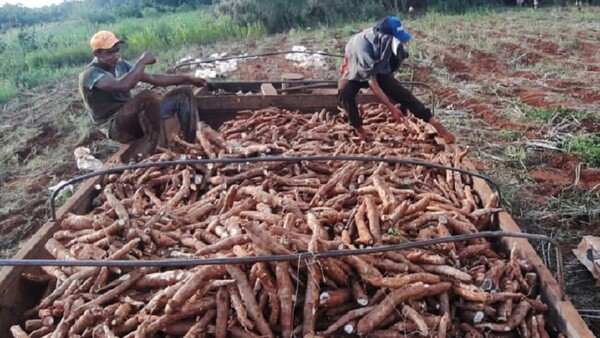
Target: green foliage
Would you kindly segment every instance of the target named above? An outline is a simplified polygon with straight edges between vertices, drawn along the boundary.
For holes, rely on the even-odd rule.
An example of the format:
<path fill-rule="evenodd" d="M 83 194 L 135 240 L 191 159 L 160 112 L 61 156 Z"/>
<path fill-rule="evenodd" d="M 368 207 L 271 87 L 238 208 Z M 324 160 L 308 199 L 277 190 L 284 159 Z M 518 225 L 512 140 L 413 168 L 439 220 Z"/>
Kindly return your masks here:
<path fill-rule="evenodd" d="M 115 28 L 111 28 L 127 41 L 125 52 L 131 54 L 137 54 L 145 50 L 164 49 L 175 46 L 179 47 L 190 44 L 201 43 L 212 43 L 220 40 L 245 38 L 263 34 L 265 30 L 255 23 L 247 26 L 232 22 L 230 18 L 223 16 L 215 16 L 205 11 L 194 11 L 184 13 L 163 15 L 151 20 L 130 20 L 118 24 Z"/>
<path fill-rule="evenodd" d="M 586 133 L 579 133 L 574 137 L 568 141 L 563 144 L 562 147 L 566 152 L 572 153 L 576 155 L 584 161 L 589 164 L 593 166 L 600 167 L 600 136 L 598 135 Z"/>
<path fill-rule="evenodd" d="M 30 26 L 41 23 L 54 22 L 65 19 L 67 13 L 66 9 L 70 7 L 70 3 L 67 3 L 62 6 L 49 6 L 41 8 L 32 9 L 17 5 L 6 4 L 0 8 L 0 30 L 15 27 L 21 27 Z"/>
<path fill-rule="evenodd" d="M 9 99 L 15 95 L 19 92 L 19 90 L 15 83 L 10 81 L 9 80 L 0 78 L 0 103 L 6 102 Z"/>
<path fill-rule="evenodd" d="M 574 111 L 569 109 L 558 107 L 553 108 L 531 108 L 529 109 L 525 108 L 526 119 L 533 122 L 549 122 L 553 117 L 558 116 L 565 118 L 571 118 L 576 120 L 582 123 L 587 123 L 600 121 L 600 117 L 595 113 L 583 110 Z"/>
<path fill-rule="evenodd" d="M 82 49 L 81 46 L 71 46 L 57 49 L 45 49 L 38 52 L 29 54 L 25 56 L 25 62 L 29 69 L 36 69 L 48 67 L 59 68 L 80 64 L 85 64 L 90 58 L 90 52 L 86 49 Z"/>
<path fill-rule="evenodd" d="M 547 122 L 556 114 L 562 110 L 558 108 L 535 108 L 527 111 L 526 112 L 526 116 L 527 120 L 534 122 L 538 122 L 540 121 Z"/>
<path fill-rule="evenodd" d="M 428 8 L 438 11 L 454 13 L 466 13 L 470 11 L 502 6 L 516 7 L 514 0 L 349 0 L 177 0 L 72 0 L 56 5 L 32 9 L 17 5 L 6 4 L 0 8 L 0 29 L 28 26 L 44 23 L 61 21 L 78 18 L 95 23 L 111 23 L 120 18 L 154 17 L 157 13 L 169 13 L 196 10 L 211 5 L 217 5 L 225 13 L 232 14 L 243 23 L 260 24 L 267 26 L 269 32 L 277 32 L 300 25 L 320 23 L 330 24 L 341 19 L 359 20 L 376 18 L 388 13 L 406 13 L 410 5 L 422 10 Z M 543 0 L 543 6 L 566 5 L 568 0 Z M 585 20 L 594 20 L 590 13 L 578 13 Z M 588 0 L 590 5 L 600 5 L 600 0 Z"/>
<path fill-rule="evenodd" d="M 488 8 L 497 6 L 502 5 L 503 1 L 499 0 L 489 1 L 491 0 L 456 0 L 452 1 L 434 1 L 435 5 L 431 6 L 438 10 L 443 12 L 460 13 L 464 13 L 475 8 Z"/>
<path fill-rule="evenodd" d="M 141 13 L 144 18 L 156 18 L 163 14 L 157 9 L 152 7 L 146 7 L 148 8 L 143 8 L 141 9 Z"/>
<path fill-rule="evenodd" d="M 576 188 L 571 189 L 567 188 L 568 189 L 563 189 L 550 199 L 548 203 L 548 208 L 551 210 L 580 210 L 595 209 L 600 201 L 593 190 L 583 190 Z"/>
<path fill-rule="evenodd" d="M 387 14 L 385 6 L 378 1 L 340 0 L 298 0 L 294 1 L 282 0 L 272 0 L 268 1 L 258 0 L 221 0 L 215 8 L 216 13 L 230 17 L 233 22 L 246 26 L 254 23 L 258 23 L 265 27 L 268 33 L 284 32 L 292 28 L 313 26 L 322 24 L 329 25 L 349 20 L 370 20 Z"/>
<path fill-rule="evenodd" d="M 524 148 L 520 147 L 517 147 L 510 145 L 504 149 L 504 154 L 503 154 L 507 164 L 512 166 L 517 169 L 520 165 L 523 169 L 527 170 L 526 166 L 525 166 L 524 162 L 527 158 L 527 154 Z"/>
<path fill-rule="evenodd" d="M 38 46 L 36 41 L 35 32 L 29 30 L 25 30 L 21 29 L 17 35 L 19 44 L 24 50 L 31 51 L 38 49 Z"/>
<path fill-rule="evenodd" d="M 62 190 L 56 198 L 54 203 L 56 208 L 63 206 L 68 200 L 74 194 L 72 189 L 71 189 L 66 188 Z"/>
<path fill-rule="evenodd" d="M 515 130 L 514 131 L 510 130 L 503 130 L 498 134 L 499 138 L 505 141 L 510 141 L 510 142 L 519 140 L 525 136 L 525 134 L 523 131 Z"/>
<path fill-rule="evenodd" d="M 32 9 L 19 5 L 6 4 L 0 8 L 0 30 L 15 27 L 25 27 L 45 23 L 64 21 L 70 19 L 79 19 L 85 22 L 98 24 L 113 23 L 122 18 L 141 18 L 144 14 L 157 13 L 168 13 L 195 10 L 212 4 L 213 0 L 95 0 L 71 1 L 67 0 L 61 4 Z"/>
<path fill-rule="evenodd" d="M 87 10 L 79 12 L 78 19 L 82 20 L 80 21 L 96 24 L 109 24 L 113 23 L 117 21 L 117 17 L 110 12 L 98 12 L 93 9 L 85 11 Z"/>
<path fill-rule="evenodd" d="M 491 176 L 493 180 L 499 184 L 500 191 L 502 192 L 502 207 L 506 209 L 509 213 L 515 217 L 523 217 L 528 214 L 531 210 L 535 210 L 539 208 L 532 199 L 522 193 L 523 188 L 529 185 L 528 181 L 523 182 L 513 178 L 513 172 L 507 172 L 510 176 L 502 176 L 502 173 L 497 177 Z M 484 174 L 489 175 L 489 172 Z"/>
<path fill-rule="evenodd" d="M 135 18 L 108 24 L 93 23 L 84 14 L 83 19 L 91 22 L 85 22 L 80 18 L 58 24 L 54 23 L 32 27 L 13 29 L 0 32 L 0 56 L 4 60 L 0 65 L 0 102 L 4 102 L 23 89 L 29 89 L 41 84 L 58 79 L 66 75 L 73 76 L 92 58 L 88 43 L 90 36 L 99 29 L 113 30 L 119 37 L 128 42 L 123 50 L 123 58 L 134 59 L 143 51 L 152 50 L 165 60 L 164 55 L 169 55 L 172 59 L 177 55 L 173 52 L 187 45 L 213 43 L 219 40 L 238 39 L 263 35 L 266 30 L 259 24 L 241 25 L 224 16 L 219 16 L 207 10 L 180 13 L 168 13 L 149 18 Z M 105 13 L 112 15 L 110 11 L 101 11 L 96 8 L 89 8 L 81 13 Z"/>
<path fill-rule="evenodd" d="M 574 118 L 580 122 L 585 123 L 600 122 L 600 116 L 596 113 L 588 111 L 580 110 L 581 111 L 576 111 L 571 113 Z"/>

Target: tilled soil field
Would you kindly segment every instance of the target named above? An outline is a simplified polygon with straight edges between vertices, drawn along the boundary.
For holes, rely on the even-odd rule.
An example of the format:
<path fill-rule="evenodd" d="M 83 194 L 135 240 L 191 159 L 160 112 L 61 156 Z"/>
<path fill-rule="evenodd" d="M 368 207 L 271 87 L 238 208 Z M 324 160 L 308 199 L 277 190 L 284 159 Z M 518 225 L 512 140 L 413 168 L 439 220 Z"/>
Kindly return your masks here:
<path fill-rule="evenodd" d="M 596 310 L 597 321 L 600 297 L 591 274 L 569 253 L 584 235 L 600 235 L 598 215 L 600 171 L 594 159 L 567 150 L 562 145 L 579 133 L 598 134 L 600 127 L 600 10 L 587 7 L 583 12 L 565 9 L 513 12 L 486 16 L 424 17 L 405 22 L 414 38 L 409 49 L 411 53 L 410 63 L 414 68 L 414 79 L 431 85 L 438 97 L 436 113 L 458 137 L 458 144 L 471 147 L 470 157 L 480 169 L 500 183 L 507 198 L 506 206 L 524 231 L 549 235 L 564 243 L 567 284 L 567 294 L 580 310 Z M 78 174 L 72 154 L 76 144 L 90 146 L 98 158 L 105 159 L 118 148 L 115 143 L 83 136 L 78 127 L 84 118 L 74 79 L 23 94 L 2 107 L 2 184 L 0 222 L 3 256 L 8 257 L 48 218 L 48 188 L 62 180 Z M 248 60 L 239 64 L 239 69 L 228 78 L 254 80 L 278 79 L 283 72 L 299 72 L 309 79 L 335 79 L 337 75 L 336 63 L 332 61 L 326 70 L 299 68 L 280 55 L 266 59 Z M 231 54 L 252 51 L 258 45 L 275 50 L 288 50 L 299 44 L 341 54 L 350 32 L 332 32 L 324 39 L 297 32 L 235 47 Z M 551 268 L 555 264 L 549 257 L 548 248 L 540 244 L 536 248 Z M 594 321 L 594 312 L 587 312 L 589 326 L 600 335 L 600 327 Z M 426 92 L 418 90 L 427 103 Z"/>

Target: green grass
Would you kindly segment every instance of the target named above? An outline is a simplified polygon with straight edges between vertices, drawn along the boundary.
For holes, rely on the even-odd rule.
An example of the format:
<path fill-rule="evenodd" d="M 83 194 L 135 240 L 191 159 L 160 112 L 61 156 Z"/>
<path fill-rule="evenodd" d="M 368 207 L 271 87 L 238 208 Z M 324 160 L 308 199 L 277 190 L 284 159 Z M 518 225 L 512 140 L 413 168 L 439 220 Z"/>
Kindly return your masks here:
<path fill-rule="evenodd" d="M 600 136 L 594 134 L 584 133 L 578 133 L 570 140 L 562 144 L 562 148 L 568 153 L 574 154 L 590 165 L 600 167 Z"/>
<path fill-rule="evenodd" d="M 227 17 L 214 15 L 207 11 L 192 11 L 147 18 L 129 19 L 114 23 L 101 25 L 95 25 L 82 21 L 75 20 L 20 29 L 11 29 L 0 33 L 0 39 L 3 47 L 0 51 L 0 57 L 3 61 L 0 65 L 0 102 L 5 102 L 20 91 L 76 74 L 92 59 L 88 44 L 89 38 L 95 31 L 102 29 L 111 30 L 122 39 L 127 40 L 127 46 L 123 51 L 123 58 L 134 59 L 147 50 L 153 51 L 161 58 L 162 64 L 174 62 L 181 50 L 193 45 L 214 43 L 219 41 L 238 40 L 257 37 L 265 34 L 265 29 L 259 25 L 240 26 Z"/>
<path fill-rule="evenodd" d="M 510 142 L 516 141 L 522 139 L 525 135 L 526 134 L 522 131 L 516 130 L 503 130 L 499 132 L 498 136 L 501 140 L 505 141 Z"/>
<path fill-rule="evenodd" d="M 579 45 L 576 41 L 572 41 L 563 41 L 559 42 L 560 49 L 563 50 L 577 50 L 581 47 Z"/>
<path fill-rule="evenodd" d="M 591 123 L 600 121 L 600 117 L 597 113 L 589 112 L 591 111 L 579 110 L 575 111 L 559 107 L 551 108 L 536 108 L 530 107 L 524 104 L 521 104 L 521 108 L 525 113 L 525 119 L 529 122 L 549 122 L 555 115 L 561 117 L 574 119 L 581 123 Z"/>
<path fill-rule="evenodd" d="M 586 111 L 577 111 L 569 113 L 574 117 L 574 118 L 583 123 L 587 123 L 600 122 L 600 115 L 597 113 Z"/>
<path fill-rule="evenodd" d="M 4 102 L 8 100 L 10 98 L 16 95 L 19 91 L 19 89 L 15 83 L 7 79 L 4 79 L 0 78 L 0 102 Z"/>
<path fill-rule="evenodd" d="M 559 112 L 560 108 L 534 108 L 526 110 L 525 115 L 527 121 L 534 122 L 547 122 L 555 115 Z"/>
<path fill-rule="evenodd" d="M 580 210 L 597 209 L 598 205 L 600 201 L 594 191 L 590 190 L 572 189 L 567 188 L 562 190 L 555 196 L 551 197 L 547 205 L 548 210 L 555 210 L 559 211 L 564 210 Z"/>
<path fill-rule="evenodd" d="M 515 70 L 530 71 L 536 73 L 541 77 L 546 78 L 550 78 L 567 81 L 572 81 L 577 79 L 574 69 L 565 63 L 557 63 L 547 59 L 542 58 L 542 60 L 532 65 L 528 64 L 520 64 L 520 62 L 515 63 Z"/>
<path fill-rule="evenodd" d="M 9 154 L 8 156 L 4 157 L 0 160 L 0 178 L 4 181 L 7 179 L 5 178 L 19 171 L 20 165 L 19 161 L 18 156 L 17 154 Z"/>

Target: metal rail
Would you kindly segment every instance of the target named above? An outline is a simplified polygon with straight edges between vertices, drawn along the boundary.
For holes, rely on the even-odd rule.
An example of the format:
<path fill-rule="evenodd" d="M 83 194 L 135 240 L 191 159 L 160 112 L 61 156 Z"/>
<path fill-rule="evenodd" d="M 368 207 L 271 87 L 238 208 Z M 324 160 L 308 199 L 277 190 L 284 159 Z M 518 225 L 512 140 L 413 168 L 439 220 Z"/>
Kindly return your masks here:
<path fill-rule="evenodd" d="M 56 221 L 55 198 L 61 190 L 70 185 L 87 179 L 92 177 L 122 172 L 126 170 L 134 170 L 143 168 L 160 167 L 166 167 L 180 165 L 215 164 L 234 164 L 264 162 L 289 162 L 312 161 L 345 161 L 368 162 L 384 162 L 390 164 L 400 164 L 420 166 L 431 168 L 454 171 L 474 177 L 481 178 L 491 185 L 497 194 L 500 206 L 502 202 L 501 192 L 498 185 L 488 177 L 477 172 L 464 169 L 451 167 L 425 161 L 412 159 L 385 158 L 370 156 L 273 156 L 271 157 L 239 158 L 196 159 L 179 160 L 156 162 L 145 162 L 113 167 L 93 172 L 75 177 L 65 182 L 52 192 L 50 199 L 51 215 L 53 220 Z"/>
<path fill-rule="evenodd" d="M 318 81 L 318 83 L 313 83 L 290 87 L 283 89 L 277 89 L 278 93 L 286 92 L 296 90 L 308 89 L 313 88 L 332 88 L 337 87 L 337 81 L 333 80 L 325 80 L 321 81 Z M 433 87 L 425 83 L 417 81 L 405 81 L 397 80 L 401 85 L 410 86 L 411 93 L 414 86 L 420 87 L 424 87 L 429 93 L 431 104 L 431 110 L 432 116 L 435 116 L 436 96 Z M 304 81 L 284 81 L 280 83 L 295 84 L 301 83 Z M 208 83 L 208 86 L 214 85 L 213 89 L 214 88 L 218 88 L 218 82 L 214 82 L 212 83 Z M 265 82 L 269 82 L 266 79 Z M 312 80 L 307 80 L 308 82 Z"/>
<path fill-rule="evenodd" d="M 432 116 L 435 116 L 436 96 L 433 88 L 429 85 L 425 83 L 417 81 L 404 81 L 398 80 L 399 83 L 403 85 L 410 86 L 410 91 L 412 92 L 414 87 L 417 86 L 425 87 L 429 91 L 431 104 L 431 110 Z M 331 87 L 337 85 L 337 82 L 324 82 L 320 83 L 290 87 L 283 89 L 278 89 L 277 91 L 278 93 L 291 91 L 296 90 L 308 89 L 315 88 L 326 88 Z M 290 83 L 296 83 L 294 82 L 287 82 Z"/>
<path fill-rule="evenodd" d="M 272 56 L 286 54 L 292 54 L 296 53 L 301 54 L 314 54 L 331 57 L 338 58 L 343 58 L 344 54 L 331 53 L 327 52 L 313 51 L 295 51 L 291 50 L 289 51 L 280 51 L 268 52 L 253 54 L 242 55 L 228 56 L 218 58 L 214 58 L 203 60 L 198 60 L 188 61 L 178 64 L 173 67 L 173 71 L 175 71 L 179 68 L 187 66 L 196 65 L 206 63 L 211 63 L 219 61 L 225 61 L 237 59 L 257 58 L 258 57 Z M 403 63 L 400 67 L 405 67 L 411 69 L 411 82 L 414 78 L 414 68 L 412 65 Z"/>
<path fill-rule="evenodd" d="M 564 299 L 564 284 L 562 254 L 559 242 L 554 238 L 542 235 L 503 231 L 492 231 L 423 240 L 361 249 L 347 249 L 319 252 L 304 252 L 285 255 L 274 255 L 216 258 L 168 259 L 140 260 L 75 260 L 41 259 L 0 259 L 0 266 L 48 266 L 83 267 L 182 267 L 212 265 L 241 264 L 250 264 L 262 262 L 293 261 L 355 255 L 371 254 L 425 247 L 431 245 L 485 238 L 500 238 L 507 237 L 546 241 L 554 245 L 556 250 L 557 270 L 557 277 L 560 290 L 560 297 Z"/>
<path fill-rule="evenodd" d="M 286 54 L 292 54 L 296 53 L 301 54 L 314 54 L 331 57 L 338 58 L 342 58 L 345 56 L 341 54 L 332 53 L 316 51 L 318 52 L 310 51 L 276 51 L 270 52 L 244 55 L 229 56 L 217 58 L 208 59 L 204 60 L 196 60 L 184 62 L 176 65 L 172 68 L 175 73 L 178 68 L 194 65 L 224 61 L 239 59 L 255 58 L 259 57 L 272 56 Z M 407 82 L 413 82 L 415 74 L 415 67 L 409 64 L 402 63 L 398 72 L 403 68 L 408 68 L 410 72 L 410 80 Z M 410 84 L 410 91 L 412 92 L 415 84 Z"/>
<path fill-rule="evenodd" d="M 317 88 L 333 88 L 332 83 L 328 83 L 324 82 L 323 83 L 319 83 L 313 84 L 303 85 L 285 88 L 277 89 L 277 93 L 281 93 L 288 92 L 296 90 L 312 89 Z M 287 83 L 291 83 L 293 82 L 289 82 Z"/>
<path fill-rule="evenodd" d="M 173 68 L 174 72 L 179 68 L 192 65 L 196 65 L 206 63 L 210 63 L 220 61 L 225 61 L 237 59 L 258 58 L 256 57 L 272 56 L 286 54 L 292 54 L 296 53 L 301 54 L 314 54 L 332 57 L 338 58 L 342 58 L 345 56 L 342 54 L 331 53 L 325 52 L 303 51 L 293 51 L 280 51 L 268 52 L 253 54 L 230 56 L 209 59 L 203 60 L 196 60 L 184 62 L 180 64 L 175 65 Z"/>

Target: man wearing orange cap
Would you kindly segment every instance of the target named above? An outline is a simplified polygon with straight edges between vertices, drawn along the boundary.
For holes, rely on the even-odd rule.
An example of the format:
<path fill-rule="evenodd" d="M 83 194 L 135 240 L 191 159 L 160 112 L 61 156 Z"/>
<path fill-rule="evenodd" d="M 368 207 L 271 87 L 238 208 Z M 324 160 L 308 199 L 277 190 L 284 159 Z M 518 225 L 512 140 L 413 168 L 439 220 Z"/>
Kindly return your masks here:
<path fill-rule="evenodd" d="M 144 155 L 153 154 L 158 144 L 166 142 L 162 119 L 176 117 L 179 121 L 184 139 L 191 142 L 195 139 L 198 117 L 195 96 L 192 88 L 188 86 L 175 89 L 160 98 L 146 89 L 133 97 L 130 92 L 140 81 L 157 86 L 190 85 L 201 87 L 205 85 L 204 79 L 188 75 L 155 74 L 145 73 L 145 66 L 156 62 L 155 56 L 149 52 L 144 52 L 134 65 L 120 58 L 120 48 L 124 42 L 108 31 L 99 31 L 92 36 L 90 43 L 94 59 L 79 76 L 79 90 L 94 123 L 110 138 L 122 143 L 136 142 L 135 149 Z"/>
<path fill-rule="evenodd" d="M 445 141 L 449 143 L 455 142 L 455 137 L 438 121 L 433 117 L 431 111 L 395 78 L 393 73 L 399 68 L 402 61 L 409 56 L 402 46 L 412 38 L 397 17 L 387 16 L 379 21 L 374 27 L 365 30 L 353 36 L 346 45 L 344 61 L 341 72 L 342 76 L 338 83 L 339 100 L 343 108 L 347 113 L 350 124 L 355 128 L 358 135 L 363 139 L 367 139 L 367 133 L 363 126 L 363 121 L 360 115 L 356 100 L 356 96 L 361 88 L 370 88 L 379 101 L 388 108 L 393 119 L 397 122 L 403 122 L 406 110 L 410 111 L 414 116 L 431 124 Z M 400 104 L 400 109 L 394 104 Z"/>

